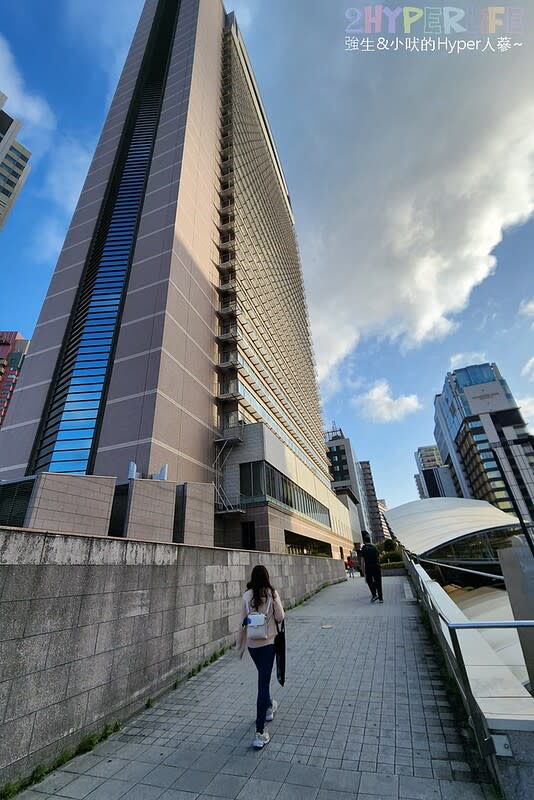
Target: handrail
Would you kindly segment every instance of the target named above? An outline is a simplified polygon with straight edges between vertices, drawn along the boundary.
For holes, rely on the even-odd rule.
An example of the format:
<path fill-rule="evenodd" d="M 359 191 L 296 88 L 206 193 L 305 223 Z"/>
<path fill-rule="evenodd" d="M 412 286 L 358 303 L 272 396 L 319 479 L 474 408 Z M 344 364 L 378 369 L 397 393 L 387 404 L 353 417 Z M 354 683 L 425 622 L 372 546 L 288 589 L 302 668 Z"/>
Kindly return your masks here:
<path fill-rule="evenodd" d="M 494 575 L 494 574 L 457 566 L 452 564 L 449 564 L 428 559 L 417 556 L 412 556 L 419 561 L 451 569 L 485 577 L 494 578 L 492 579 L 504 581 L 504 577 L 500 575 Z"/>
<path fill-rule="evenodd" d="M 464 623 L 465 622 L 449 622 L 438 612 L 439 614 L 446 622 L 450 630 L 481 629 L 523 628 L 534 627 L 534 620 L 493 621 L 472 621 Z"/>
<path fill-rule="evenodd" d="M 406 565 L 415 585 L 415 589 L 427 610 L 432 628 L 440 643 L 450 674 L 454 677 L 469 717 L 469 721 L 474 733 L 480 753 L 497 783 L 502 784 L 500 771 L 495 758 L 496 753 L 494 737 L 489 728 L 486 717 L 473 693 L 468 670 L 460 642 L 459 631 L 465 630 L 512 629 L 534 629 L 534 620 L 489 620 L 479 621 L 471 620 L 463 622 L 449 620 L 440 609 L 430 591 L 428 585 L 416 568 L 416 560 L 427 561 L 429 559 L 420 559 L 403 548 Z"/>

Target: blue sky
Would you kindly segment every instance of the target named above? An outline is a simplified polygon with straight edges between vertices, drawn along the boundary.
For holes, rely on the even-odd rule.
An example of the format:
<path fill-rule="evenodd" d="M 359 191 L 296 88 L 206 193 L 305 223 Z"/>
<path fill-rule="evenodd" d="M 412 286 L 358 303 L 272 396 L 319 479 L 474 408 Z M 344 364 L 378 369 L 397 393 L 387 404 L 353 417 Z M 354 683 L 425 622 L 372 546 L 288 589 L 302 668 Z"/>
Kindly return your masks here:
<path fill-rule="evenodd" d="M 235 0 L 236 9 L 282 159 L 295 213 L 327 426 L 334 420 L 351 438 L 358 457 L 371 460 L 378 495 L 385 497 L 390 507 L 415 498 L 413 453 L 417 446 L 433 442 L 433 399 L 452 363 L 460 366 L 479 360 L 496 361 L 529 419 L 534 423 L 534 285 L 532 259 L 534 244 L 534 97 L 531 86 L 534 62 L 531 31 L 516 39 L 524 44 L 509 53 L 459 55 L 344 52 L 346 2 L 339 0 Z M 55 0 L 53 6 L 29 0 L 4 0 L 4 16 L 10 26 L 0 34 L 0 87 L 9 97 L 6 110 L 26 121 L 20 138 L 34 152 L 32 172 L 2 235 L 2 274 L 9 278 L 9 302 L 3 304 L 1 326 L 31 334 L 141 7 L 141 0 Z"/>

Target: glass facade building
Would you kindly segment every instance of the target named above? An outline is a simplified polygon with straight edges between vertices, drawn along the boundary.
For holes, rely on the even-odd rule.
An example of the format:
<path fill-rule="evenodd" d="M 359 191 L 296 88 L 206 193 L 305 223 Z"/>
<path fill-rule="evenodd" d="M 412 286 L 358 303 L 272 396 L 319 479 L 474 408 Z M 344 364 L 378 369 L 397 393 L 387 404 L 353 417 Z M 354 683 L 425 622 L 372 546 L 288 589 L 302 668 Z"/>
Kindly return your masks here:
<path fill-rule="evenodd" d="M 442 393 L 435 398 L 435 438 L 445 465 L 449 467 L 459 496 L 488 501 L 505 512 L 513 513 L 528 521 L 534 520 L 534 439 L 530 434 L 508 385 L 495 364 L 486 363 L 458 369 L 447 375 Z"/>

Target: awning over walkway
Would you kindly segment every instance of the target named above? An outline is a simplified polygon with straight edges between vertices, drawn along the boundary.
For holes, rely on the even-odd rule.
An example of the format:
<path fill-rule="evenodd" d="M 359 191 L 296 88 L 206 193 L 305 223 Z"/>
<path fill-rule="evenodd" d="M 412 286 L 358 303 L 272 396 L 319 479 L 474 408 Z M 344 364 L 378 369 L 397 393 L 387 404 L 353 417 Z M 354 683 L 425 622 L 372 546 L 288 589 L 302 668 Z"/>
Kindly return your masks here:
<path fill-rule="evenodd" d="M 394 533 L 406 549 L 417 555 L 422 555 L 462 537 L 479 532 L 519 525 L 518 519 L 513 515 L 503 512 L 485 501 L 470 500 L 449 497 L 425 499 L 408 503 L 386 511 L 386 518 Z"/>

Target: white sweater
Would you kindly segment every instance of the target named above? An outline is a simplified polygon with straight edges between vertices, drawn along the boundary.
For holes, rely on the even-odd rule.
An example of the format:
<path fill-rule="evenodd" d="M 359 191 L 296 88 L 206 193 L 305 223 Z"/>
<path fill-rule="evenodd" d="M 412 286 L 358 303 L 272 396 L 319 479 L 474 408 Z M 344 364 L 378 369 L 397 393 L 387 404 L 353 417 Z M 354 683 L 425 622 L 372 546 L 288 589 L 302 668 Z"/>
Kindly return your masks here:
<path fill-rule="evenodd" d="M 247 590 L 243 596 L 242 611 L 243 620 L 251 611 L 260 613 L 267 613 L 267 627 L 268 638 L 265 639 L 247 640 L 245 645 L 252 648 L 273 644 L 276 633 L 276 627 L 275 620 L 280 624 L 284 619 L 284 610 L 278 593 L 276 591 L 271 602 L 266 598 L 261 604 L 259 608 L 252 607 L 253 595 L 252 590 Z M 269 609 L 268 613 L 266 612 L 269 605 Z"/>

